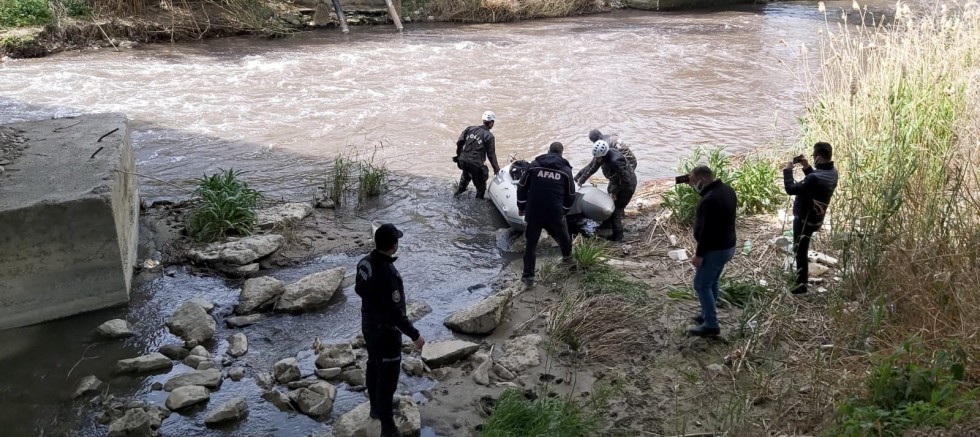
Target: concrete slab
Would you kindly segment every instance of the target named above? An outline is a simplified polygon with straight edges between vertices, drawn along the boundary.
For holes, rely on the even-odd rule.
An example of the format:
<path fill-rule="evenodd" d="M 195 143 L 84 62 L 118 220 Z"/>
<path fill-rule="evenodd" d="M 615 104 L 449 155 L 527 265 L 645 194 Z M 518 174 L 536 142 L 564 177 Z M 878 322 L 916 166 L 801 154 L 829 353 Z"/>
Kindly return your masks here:
<path fill-rule="evenodd" d="M 137 243 L 139 200 L 134 158 L 127 118 L 120 114 L 97 114 L 75 117 L 4 125 L 28 144 L 0 177 L 0 325 L 0 329 L 27 325 L 112 306 L 128 302 Z"/>

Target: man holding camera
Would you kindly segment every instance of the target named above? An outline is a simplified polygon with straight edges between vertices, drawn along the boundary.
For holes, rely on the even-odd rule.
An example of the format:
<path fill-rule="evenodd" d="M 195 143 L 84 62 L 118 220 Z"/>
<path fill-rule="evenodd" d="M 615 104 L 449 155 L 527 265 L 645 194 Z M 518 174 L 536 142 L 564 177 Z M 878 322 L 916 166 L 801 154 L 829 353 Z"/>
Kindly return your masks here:
<path fill-rule="evenodd" d="M 808 252 L 812 235 L 822 227 L 824 218 L 832 196 L 838 183 L 838 173 L 832 160 L 832 146 L 825 142 L 816 142 L 813 148 L 813 160 L 816 168 L 810 166 L 809 162 L 802 154 L 787 164 L 783 170 L 784 186 L 787 194 L 796 196 L 793 206 L 794 219 L 793 226 L 793 236 L 796 264 L 796 274 L 795 285 L 790 291 L 794 294 L 807 293 L 808 275 Z M 805 177 L 801 182 L 795 182 L 793 172 L 795 164 L 801 164 Z"/>
<path fill-rule="evenodd" d="M 717 319 L 716 304 L 719 294 L 719 282 L 724 268 L 734 255 L 736 243 L 736 230 L 735 225 L 737 205 L 737 196 L 732 188 L 720 180 L 715 179 L 713 171 L 705 165 L 700 165 L 691 170 L 690 175 L 678 177 L 675 182 L 688 184 L 702 197 L 697 206 L 694 230 L 694 237 L 697 244 L 695 254 L 690 263 L 696 268 L 694 285 L 701 307 L 701 314 L 692 318 L 699 326 L 688 330 L 689 335 L 703 337 L 717 336 L 720 332 L 720 326 Z"/>
<path fill-rule="evenodd" d="M 476 199 L 483 199 L 486 190 L 489 177 L 488 170 L 484 162 L 489 159 L 495 175 L 500 171 L 495 152 L 495 137 L 490 131 L 495 125 L 495 114 L 491 111 L 485 111 L 482 117 L 483 125 L 470 126 L 462 132 L 456 143 L 456 155 L 453 160 L 462 171 L 456 195 L 465 192 L 471 180 L 476 188 Z"/>

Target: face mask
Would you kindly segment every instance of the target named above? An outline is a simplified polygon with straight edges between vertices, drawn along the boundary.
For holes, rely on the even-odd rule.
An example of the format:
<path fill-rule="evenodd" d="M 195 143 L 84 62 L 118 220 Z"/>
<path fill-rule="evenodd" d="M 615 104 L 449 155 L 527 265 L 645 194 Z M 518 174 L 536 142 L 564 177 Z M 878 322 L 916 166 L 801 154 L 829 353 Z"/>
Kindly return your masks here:
<path fill-rule="evenodd" d="M 703 189 L 703 181 L 698 181 L 696 184 L 692 185 L 692 187 L 697 193 L 701 193 Z"/>

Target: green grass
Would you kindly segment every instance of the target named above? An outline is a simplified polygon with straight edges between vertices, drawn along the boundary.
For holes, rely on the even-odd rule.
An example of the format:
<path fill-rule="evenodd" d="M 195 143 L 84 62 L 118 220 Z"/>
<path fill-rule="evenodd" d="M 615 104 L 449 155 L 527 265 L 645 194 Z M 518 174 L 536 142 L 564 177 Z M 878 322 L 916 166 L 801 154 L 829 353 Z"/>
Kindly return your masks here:
<path fill-rule="evenodd" d="M 497 401 L 492 413 L 485 423 L 481 436 L 486 437 L 580 437 L 593 436 L 598 431 L 600 422 L 598 418 L 573 400 L 561 397 L 544 396 L 528 399 L 523 392 L 515 389 L 508 389 L 503 392 Z"/>
<path fill-rule="evenodd" d="M 53 20 L 53 15 L 50 7 L 46 0 L 0 0 L 0 27 L 6 28 L 44 25 L 49 23 Z"/>
<path fill-rule="evenodd" d="M 699 194 L 684 183 L 673 187 L 664 193 L 662 206 L 672 212 L 671 219 L 682 224 L 694 224 L 697 205 L 701 198 Z M 698 146 L 689 156 L 682 159 L 678 168 L 679 174 L 689 174 L 694 167 L 701 164 L 706 164 L 714 171 L 716 178 L 726 182 L 730 182 L 731 161 L 721 148 L 708 151 Z"/>
<path fill-rule="evenodd" d="M 787 197 L 778 183 L 781 177 L 781 171 L 775 160 L 757 156 L 747 156 L 731 174 L 730 186 L 737 192 L 739 213 L 745 215 L 752 215 L 770 213 L 774 211 L 781 202 L 787 202 Z"/>
<path fill-rule="evenodd" d="M 649 287 L 644 282 L 627 279 L 624 273 L 606 266 L 598 266 L 587 270 L 582 275 L 582 285 L 584 292 L 587 296 L 610 295 L 618 296 L 630 301 L 639 302 L 643 302 L 649 299 L 648 291 Z"/>
<path fill-rule="evenodd" d="M 376 197 L 386 191 L 389 171 L 384 165 L 375 164 L 373 160 L 366 162 L 361 162 L 359 166 L 359 195 L 361 200 Z"/>
<path fill-rule="evenodd" d="M 228 235 L 250 235 L 256 223 L 255 209 L 262 197 L 259 192 L 249 187 L 248 183 L 243 180 L 241 171 L 227 170 L 197 179 L 198 186 L 195 192 L 197 204 L 188 221 L 188 233 L 195 242 L 211 242 L 216 241 Z"/>
<path fill-rule="evenodd" d="M 574 246 L 572 252 L 573 259 L 578 267 L 584 269 L 590 269 L 602 264 L 607 256 L 608 244 L 602 239 L 594 238 L 582 238 Z"/>
<path fill-rule="evenodd" d="M 720 293 L 719 298 L 721 301 L 739 308 L 743 308 L 750 304 L 755 300 L 769 295 L 769 290 L 750 280 L 733 279 L 729 277 L 723 277 L 720 281 L 719 288 Z"/>
<path fill-rule="evenodd" d="M 328 196 L 338 208 L 342 203 L 347 193 L 353 186 L 353 177 L 356 163 L 352 158 L 339 154 L 335 158 L 333 167 L 328 173 L 325 186 Z"/>

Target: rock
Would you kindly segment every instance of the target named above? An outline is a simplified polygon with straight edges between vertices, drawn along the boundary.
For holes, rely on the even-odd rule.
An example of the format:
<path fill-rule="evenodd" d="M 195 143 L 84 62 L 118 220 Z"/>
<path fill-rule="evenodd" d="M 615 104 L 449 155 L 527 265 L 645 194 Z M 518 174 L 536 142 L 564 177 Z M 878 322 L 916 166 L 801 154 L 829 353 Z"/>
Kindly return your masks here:
<path fill-rule="evenodd" d="M 413 357 L 408 357 L 402 361 L 402 368 L 407 375 L 420 377 L 424 375 L 425 366 L 421 359 Z"/>
<path fill-rule="evenodd" d="M 95 329 L 96 334 L 104 338 L 111 339 L 118 339 L 131 337 L 135 335 L 127 321 L 120 319 L 114 319 L 103 323 Z"/>
<path fill-rule="evenodd" d="M 163 345 L 158 351 L 165 356 L 173 360 L 182 360 L 189 355 L 189 351 L 181 345 L 173 344 Z"/>
<path fill-rule="evenodd" d="M 828 273 L 830 269 L 824 265 L 813 262 L 809 262 L 809 275 L 815 277 L 820 277 L 824 276 Z"/>
<path fill-rule="evenodd" d="M 350 387 L 358 386 L 362 386 L 366 384 L 366 378 L 365 371 L 361 369 L 355 369 L 351 370 L 345 371 L 340 375 L 340 380 L 347 383 Z"/>
<path fill-rule="evenodd" d="M 346 267 L 338 267 L 333 269 L 309 275 L 287 286 L 275 307 L 276 312 L 301 312 L 315 309 L 327 303 L 340 288 L 341 283 L 343 282 L 346 271 Z"/>
<path fill-rule="evenodd" d="M 432 312 L 432 308 L 424 302 L 414 301 L 407 304 L 406 310 L 408 319 L 414 323 L 422 318 Z"/>
<path fill-rule="evenodd" d="M 215 425 L 231 421 L 238 421 L 242 419 L 247 415 L 248 407 L 244 397 L 239 396 L 231 399 L 214 410 L 209 413 L 205 419 L 205 425 Z"/>
<path fill-rule="evenodd" d="M 517 377 L 506 368 L 498 363 L 493 363 L 492 369 L 495 375 L 502 380 L 507 381 L 513 380 Z"/>
<path fill-rule="evenodd" d="M 150 415 L 151 419 L 151 427 L 155 429 L 159 429 L 163 421 L 171 415 L 171 411 L 163 406 L 152 404 L 150 404 L 143 408 L 146 413 Z"/>
<path fill-rule="evenodd" d="M 475 352 L 479 349 L 479 345 L 474 343 L 456 340 L 424 344 L 422 352 L 422 359 L 427 366 L 434 367 L 450 364 L 467 357 Z"/>
<path fill-rule="evenodd" d="M 336 399 L 337 391 L 335 387 L 331 384 L 323 381 L 318 381 L 309 387 L 308 387 L 311 391 L 315 392 L 323 396 L 332 401 Z"/>
<path fill-rule="evenodd" d="M 187 340 L 186 342 L 185 340 L 183 347 L 189 351 L 190 351 L 199 346 L 200 342 L 196 340 Z"/>
<path fill-rule="evenodd" d="M 432 378 L 438 381 L 444 381 L 448 379 L 452 374 L 452 368 L 438 368 L 434 369 L 430 372 Z"/>
<path fill-rule="evenodd" d="M 265 390 L 270 390 L 275 384 L 274 376 L 268 372 L 261 372 L 256 377 L 256 385 L 261 388 Z"/>
<path fill-rule="evenodd" d="M 722 373 L 725 371 L 725 367 L 720 364 L 711 364 L 707 366 L 707 370 L 708 370 L 714 373 Z"/>
<path fill-rule="evenodd" d="M 209 400 L 210 394 L 206 388 L 199 386 L 185 386 L 173 390 L 168 397 L 165 403 L 166 407 L 172 411 L 179 410 Z"/>
<path fill-rule="evenodd" d="M 228 378 L 233 381 L 237 382 L 243 379 L 245 375 L 245 369 L 241 367 L 234 367 L 229 369 L 227 374 Z"/>
<path fill-rule="evenodd" d="M 325 396 L 306 388 L 302 388 L 297 390 L 290 392 L 288 396 L 298 407 L 299 411 L 311 417 L 321 417 L 329 414 L 333 406 L 333 400 L 329 399 Z"/>
<path fill-rule="evenodd" d="M 504 354 L 497 362 L 504 367 L 514 373 L 518 373 L 529 368 L 540 364 L 540 353 L 538 349 L 538 345 L 542 340 L 540 336 L 536 334 L 531 334 L 506 341 L 503 346 Z"/>
<path fill-rule="evenodd" d="M 272 403 L 275 406 L 281 411 L 286 412 L 291 412 L 295 410 L 287 395 L 277 390 L 268 390 L 263 393 L 261 397 L 268 402 Z"/>
<path fill-rule="evenodd" d="M 321 369 L 336 368 L 341 368 L 349 366 L 355 363 L 356 359 L 350 344 L 342 343 L 341 344 L 329 345 L 325 347 L 323 351 L 319 354 L 315 362 L 316 367 Z"/>
<path fill-rule="evenodd" d="M 313 213 L 313 207 L 306 203 L 287 203 L 267 208 L 261 209 L 256 211 L 257 226 L 261 229 L 268 229 L 276 227 L 280 227 L 286 224 L 297 223 Z"/>
<path fill-rule="evenodd" d="M 369 418 L 370 408 L 369 402 L 364 402 L 353 410 L 341 416 L 334 424 L 334 432 L 337 437 L 374 437 L 381 434 L 380 422 Z M 421 429 L 421 419 L 417 404 L 411 397 L 401 395 L 399 405 L 395 413 L 395 421 L 398 429 L 405 437 L 419 436 Z"/>
<path fill-rule="evenodd" d="M 316 205 L 316 208 L 321 209 L 334 209 L 336 206 L 333 200 L 332 200 L 328 198 L 324 198 L 319 200 Z"/>
<path fill-rule="evenodd" d="M 216 324 L 213 318 L 199 305 L 192 302 L 188 301 L 183 303 L 179 309 L 170 317 L 166 324 L 171 333 L 180 337 L 186 341 L 195 341 L 203 343 L 211 339 L 215 335 Z"/>
<path fill-rule="evenodd" d="M 276 381 L 283 384 L 300 379 L 301 375 L 300 369 L 299 369 L 296 358 L 286 358 L 274 364 L 274 373 Z"/>
<path fill-rule="evenodd" d="M 258 278 L 248 279 L 245 283 L 239 297 L 239 302 L 235 309 L 236 314 L 244 315 L 252 313 L 274 303 L 277 298 L 285 291 L 285 285 L 277 279 L 269 277 L 260 277 Z"/>
<path fill-rule="evenodd" d="M 338 377 L 342 373 L 342 369 L 337 367 L 332 368 L 324 369 L 318 369 L 315 371 L 317 377 L 322 379 L 329 380 Z"/>
<path fill-rule="evenodd" d="M 188 355 L 184 360 L 184 364 L 192 368 L 196 369 L 203 363 L 210 361 L 210 358 L 197 355 Z"/>
<path fill-rule="evenodd" d="M 487 356 L 477 367 L 472 373 L 472 377 L 475 383 L 479 385 L 485 386 L 489 386 L 490 382 L 489 377 L 489 372 L 493 364 L 492 360 Z"/>
<path fill-rule="evenodd" d="M 108 432 L 108 437 L 146 437 L 158 435 L 152 425 L 154 421 L 153 416 L 141 408 L 134 408 L 126 411 L 122 417 L 112 422 L 109 427 Z"/>
<path fill-rule="evenodd" d="M 102 381 L 93 375 L 88 375 L 90 376 L 83 377 L 76 386 L 72 396 L 73 400 L 95 391 L 98 391 L 103 385 Z"/>
<path fill-rule="evenodd" d="M 216 306 L 211 302 L 210 302 L 205 299 L 199 297 L 195 297 L 188 300 L 188 302 L 194 303 L 202 308 L 206 312 L 210 314 Z"/>
<path fill-rule="evenodd" d="M 159 353 L 153 353 L 134 358 L 119 360 L 116 366 L 116 373 L 141 373 L 157 371 L 169 371 L 173 365 L 172 361 L 167 357 Z"/>
<path fill-rule="evenodd" d="M 287 383 L 286 386 L 288 389 L 293 390 L 301 388 L 307 388 L 320 381 L 317 379 L 304 379 Z"/>
<path fill-rule="evenodd" d="M 172 391 L 181 387 L 195 385 L 214 389 L 220 387 L 222 380 L 222 376 L 220 371 L 216 369 L 208 369 L 204 370 L 198 370 L 185 373 L 172 377 L 165 383 L 163 387 L 165 391 Z"/>
<path fill-rule="evenodd" d="M 213 360 L 209 359 L 205 359 L 198 363 L 195 367 L 196 370 L 201 370 L 214 369 L 218 367 L 217 363 Z"/>
<path fill-rule="evenodd" d="M 229 356 L 237 358 L 246 354 L 248 350 L 248 344 L 247 337 L 242 333 L 236 333 L 229 337 L 228 340 L 229 345 L 226 352 Z"/>
<path fill-rule="evenodd" d="M 254 235 L 231 241 L 225 242 L 213 243 L 202 249 L 195 249 L 188 252 L 188 257 L 195 262 L 205 263 L 237 265 L 241 266 L 249 264 L 278 250 L 284 245 L 286 239 L 279 235 L 270 234 L 266 235 Z"/>
<path fill-rule="evenodd" d="M 161 382 L 157 381 L 151 384 L 151 390 L 154 391 L 162 391 L 163 389 L 163 385 Z"/>
<path fill-rule="evenodd" d="M 668 251 L 668 257 L 675 261 L 684 261 L 688 259 L 688 257 L 686 249 L 678 249 L 674 250 Z"/>
<path fill-rule="evenodd" d="M 474 305 L 453 314 L 444 321 L 445 326 L 457 332 L 467 334 L 489 334 L 499 325 L 510 306 L 512 295 L 512 288 L 494 294 Z"/>
<path fill-rule="evenodd" d="M 264 317 L 260 314 L 250 314 L 252 315 L 238 316 L 234 316 L 224 320 L 226 324 L 229 328 L 239 328 L 249 326 L 254 324 L 260 321 Z"/>
<path fill-rule="evenodd" d="M 190 350 L 189 356 L 196 356 L 206 358 L 211 358 L 211 354 L 207 350 L 207 349 L 199 345 Z"/>
<path fill-rule="evenodd" d="M 232 277 L 252 277 L 258 274 L 261 269 L 261 263 L 253 263 L 243 266 L 239 266 L 223 264 L 217 264 L 213 266 L 218 271 Z"/>

